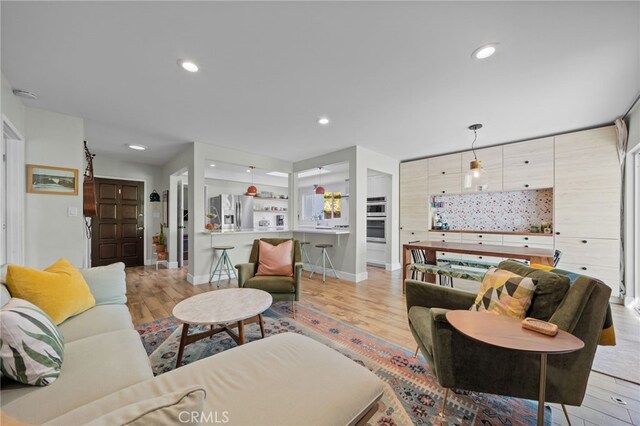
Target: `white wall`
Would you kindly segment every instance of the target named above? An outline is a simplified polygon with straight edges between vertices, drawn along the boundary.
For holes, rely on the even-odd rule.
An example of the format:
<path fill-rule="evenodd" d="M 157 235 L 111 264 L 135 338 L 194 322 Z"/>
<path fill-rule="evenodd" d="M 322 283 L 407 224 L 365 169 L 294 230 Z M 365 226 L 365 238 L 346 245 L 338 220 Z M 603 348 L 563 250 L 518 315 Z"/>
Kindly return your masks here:
<path fill-rule="evenodd" d="M 144 213 L 145 239 L 144 243 L 145 263 L 150 264 L 153 251 L 151 243 L 152 236 L 160 232 L 161 207 L 161 203 L 150 203 L 149 196 L 154 189 L 160 194 L 166 189 L 162 175 L 163 170 L 162 167 L 139 163 L 122 161 L 98 155 L 94 159 L 94 175 L 98 177 L 139 181 L 144 182 Z M 91 151 L 91 144 L 89 140 L 89 148 Z"/>
<path fill-rule="evenodd" d="M 33 108 L 27 108 L 25 121 L 26 155 L 26 163 L 78 169 L 79 189 L 78 196 L 38 194 L 26 194 L 25 213 L 25 265 L 33 267 L 42 268 L 48 266 L 59 258 L 64 257 L 77 267 L 87 266 L 85 230 L 83 214 L 82 181 L 82 174 L 84 170 L 84 153 L 83 148 L 84 132 L 83 119 Z M 77 208 L 77 216 L 73 217 L 68 216 L 68 208 Z"/>

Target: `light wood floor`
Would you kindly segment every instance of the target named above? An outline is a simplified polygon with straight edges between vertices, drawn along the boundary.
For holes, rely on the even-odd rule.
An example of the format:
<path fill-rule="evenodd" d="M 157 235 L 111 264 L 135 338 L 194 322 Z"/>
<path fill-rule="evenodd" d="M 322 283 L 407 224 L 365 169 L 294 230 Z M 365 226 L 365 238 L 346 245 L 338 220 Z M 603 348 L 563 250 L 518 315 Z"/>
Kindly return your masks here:
<path fill-rule="evenodd" d="M 413 350 L 416 344 L 408 328 L 405 304 L 401 286 L 401 271 L 387 272 L 380 268 L 369 267 L 369 279 L 358 284 L 329 278 L 326 285 L 322 285 L 320 277 L 316 274 L 312 280 L 308 280 L 308 272 L 303 276 L 301 303 L 392 342 Z M 170 316 L 174 305 L 189 296 L 218 289 L 215 284 L 193 286 L 186 281 L 186 271 L 177 269 L 161 269 L 156 272 L 155 267 L 127 268 L 127 289 L 128 305 L 135 324 L 139 324 Z M 568 407 L 572 423 L 576 426 L 606 425 L 611 426 L 632 424 L 640 426 L 640 386 L 623 380 L 592 372 L 582 407 Z M 638 340 L 638 322 L 636 314 L 618 305 L 613 305 L 613 312 L 618 338 Z M 554 424 L 567 425 L 559 405 L 552 404 Z M 222 281 L 220 288 L 235 287 L 237 283 Z M 612 400 L 617 397 L 624 400 L 627 405 L 620 405 Z"/>

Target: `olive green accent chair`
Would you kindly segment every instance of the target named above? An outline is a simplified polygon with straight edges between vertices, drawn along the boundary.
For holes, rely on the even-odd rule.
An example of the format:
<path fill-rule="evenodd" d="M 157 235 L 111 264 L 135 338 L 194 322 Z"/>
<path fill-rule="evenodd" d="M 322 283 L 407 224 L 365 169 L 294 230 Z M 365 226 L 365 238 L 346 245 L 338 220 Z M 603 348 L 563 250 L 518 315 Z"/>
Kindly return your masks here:
<path fill-rule="evenodd" d="M 447 322 L 446 313 L 450 310 L 468 310 L 474 302 L 476 295 L 472 293 L 413 280 L 406 280 L 406 299 L 410 329 L 421 351 L 441 386 L 446 388 L 442 409 L 444 411 L 449 388 L 510 396 L 533 400 L 538 400 L 540 361 L 540 355 L 502 349 L 478 342 L 460 333 Z M 518 261 L 508 260 L 500 263 L 499 268 L 539 280 L 527 316 L 549 321 L 584 341 L 584 349 L 566 354 L 548 355 L 546 401 L 562 404 L 566 416 L 565 404 L 579 406 L 583 401 L 591 368 L 608 307 L 611 289 L 600 281 L 581 275 L 570 285 L 568 276 L 532 268 Z"/>
<path fill-rule="evenodd" d="M 272 245 L 277 245 L 292 239 L 278 239 L 262 238 L 264 239 L 254 240 L 248 263 L 244 263 L 236 265 L 238 272 L 238 284 L 239 288 L 253 288 L 262 290 L 271 294 L 274 302 L 283 301 L 292 301 L 292 309 L 295 315 L 295 305 L 293 302 L 300 300 L 300 291 L 303 266 L 301 254 L 300 243 L 298 240 L 294 240 L 292 256 L 293 266 L 293 276 L 255 276 L 259 263 L 259 241 L 264 241 Z"/>

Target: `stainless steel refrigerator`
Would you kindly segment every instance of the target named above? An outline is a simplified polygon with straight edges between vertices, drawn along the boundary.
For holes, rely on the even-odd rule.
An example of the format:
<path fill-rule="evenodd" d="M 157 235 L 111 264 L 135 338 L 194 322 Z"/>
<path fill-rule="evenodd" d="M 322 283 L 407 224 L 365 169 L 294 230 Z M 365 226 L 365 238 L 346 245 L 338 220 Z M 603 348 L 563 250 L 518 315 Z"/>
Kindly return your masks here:
<path fill-rule="evenodd" d="M 240 230 L 248 230 L 254 227 L 253 197 L 244 195 L 221 194 L 210 198 L 210 212 L 215 213 L 219 216 L 221 227 L 223 231 Z"/>

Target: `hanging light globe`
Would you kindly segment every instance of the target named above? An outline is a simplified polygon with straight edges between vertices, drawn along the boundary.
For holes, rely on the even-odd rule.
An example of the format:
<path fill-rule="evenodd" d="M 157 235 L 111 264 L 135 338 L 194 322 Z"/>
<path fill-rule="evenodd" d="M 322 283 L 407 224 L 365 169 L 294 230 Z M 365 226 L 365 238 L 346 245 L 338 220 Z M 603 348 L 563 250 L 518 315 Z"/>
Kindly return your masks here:
<path fill-rule="evenodd" d="M 488 188 L 489 181 L 487 172 L 482 168 L 481 161 L 477 160 L 470 161 L 470 168 L 465 175 L 464 180 L 464 190 L 472 192 L 477 192 L 486 191 Z"/>

